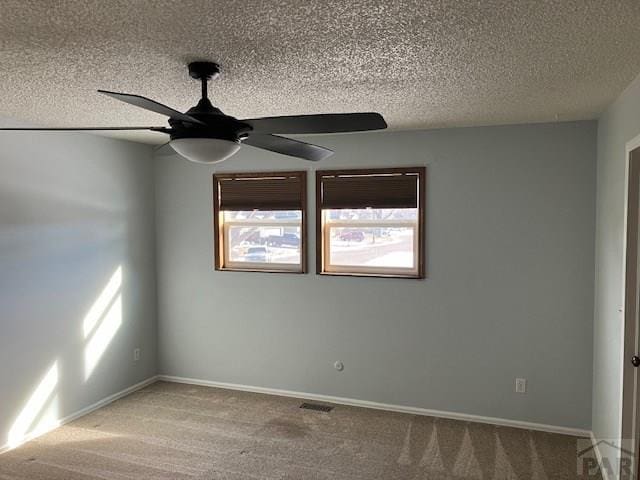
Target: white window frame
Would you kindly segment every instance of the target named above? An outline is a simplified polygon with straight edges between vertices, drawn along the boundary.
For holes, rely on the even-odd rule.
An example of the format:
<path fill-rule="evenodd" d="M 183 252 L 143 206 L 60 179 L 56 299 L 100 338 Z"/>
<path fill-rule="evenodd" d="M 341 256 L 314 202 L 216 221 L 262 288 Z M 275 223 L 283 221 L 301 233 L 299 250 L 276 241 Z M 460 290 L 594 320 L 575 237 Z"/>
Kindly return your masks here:
<path fill-rule="evenodd" d="M 221 219 L 220 228 L 222 229 L 223 269 L 246 271 L 277 272 L 295 272 L 299 273 L 303 271 L 303 254 L 302 217 L 299 219 L 267 220 L 259 219 L 240 219 L 226 220 L 225 215 L 226 211 L 221 211 Z M 229 234 L 231 227 L 290 227 L 293 226 L 298 227 L 301 233 L 300 242 L 300 255 L 298 263 L 247 262 L 230 260 L 229 249 L 230 245 Z"/>
<path fill-rule="evenodd" d="M 328 220 L 328 209 L 323 209 L 321 222 L 322 234 L 322 250 L 323 254 L 322 261 L 323 273 L 351 275 L 362 275 L 400 277 L 404 276 L 414 278 L 419 275 L 419 218 L 412 220 L 382 220 L 378 221 L 364 220 Z M 411 268 L 374 266 L 344 265 L 334 265 L 330 263 L 331 255 L 331 229 L 336 228 L 397 228 L 400 227 L 413 229 L 413 264 Z"/>

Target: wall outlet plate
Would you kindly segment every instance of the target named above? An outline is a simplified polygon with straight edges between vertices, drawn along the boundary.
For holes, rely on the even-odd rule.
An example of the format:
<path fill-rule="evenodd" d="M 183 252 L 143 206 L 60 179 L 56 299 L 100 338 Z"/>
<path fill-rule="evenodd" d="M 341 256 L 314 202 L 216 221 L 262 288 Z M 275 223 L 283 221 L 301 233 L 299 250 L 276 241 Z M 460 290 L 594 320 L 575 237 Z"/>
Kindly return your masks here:
<path fill-rule="evenodd" d="M 526 393 L 527 382 L 526 379 L 522 378 L 516 378 L 515 381 L 515 392 L 518 393 Z"/>
<path fill-rule="evenodd" d="M 140 358 L 140 348 L 135 348 L 133 352 L 133 360 L 137 362 Z"/>

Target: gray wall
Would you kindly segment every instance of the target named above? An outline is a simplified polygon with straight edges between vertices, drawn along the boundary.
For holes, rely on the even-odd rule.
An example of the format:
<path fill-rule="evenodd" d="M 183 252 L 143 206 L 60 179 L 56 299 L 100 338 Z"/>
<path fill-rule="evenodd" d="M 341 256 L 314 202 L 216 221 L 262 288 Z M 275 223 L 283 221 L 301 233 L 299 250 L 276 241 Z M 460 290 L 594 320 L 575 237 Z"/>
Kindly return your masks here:
<path fill-rule="evenodd" d="M 9 432 L 30 431 L 52 415 L 63 417 L 155 374 L 157 337 L 156 331 L 154 190 L 151 147 L 84 134 L 50 134 L 0 133 L 0 174 L 0 448 L 7 443 Z M 83 320 L 118 267 L 122 266 L 121 323 L 89 378 L 85 378 L 85 350 L 110 337 L 109 325 L 117 325 L 117 319 L 96 317 L 98 326 L 107 325 L 84 338 Z M 55 363 L 58 374 L 49 388 L 37 386 Z M 143 349 L 140 361 L 134 364 L 132 353 L 135 346 Z M 117 303 L 109 313 L 118 316 Z"/>
<path fill-rule="evenodd" d="M 621 310 L 623 306 L 624 238 L 625 173 L 626 163 L 625 152 L 626 144 L 640 133 L 640 78 L 634 81 L 600 118 L 598 127 L 597 188 L 596 267 L 595 313 L 594 340 L 593 427 L 594 435 L 600 439 L 615 439 L 621 436 L 621 375 L 623 346 L 622 342 L 624 319 Z"/>
<path fill-rule="evenodd" d="M 428 277 L 425 281 L 282 274 L 215 272 L 212 268 L 212 172 L 305 168 L 311 173 L 314 165 L 245 147 L 233 159 L 217 167 L 190 164 L 174 155 L 156 157 L 157 248 L 160 373 L 208 380 L 301 391 L 587 429 L 591 427 L 596 130 L 595 122 L 328 136 L 308 139 L 335 149 L 338 154 L 321 164 L 321 168 L 428 165 L 427 231 Z M 514 377 L 528 378 L 528 394 L 514 394 Z M 333 370 L 332 363 L 340 358 L 345 364 L 344 372 Z M 311 214 L 309 251 L 314 252 L 313 218 Z"/>

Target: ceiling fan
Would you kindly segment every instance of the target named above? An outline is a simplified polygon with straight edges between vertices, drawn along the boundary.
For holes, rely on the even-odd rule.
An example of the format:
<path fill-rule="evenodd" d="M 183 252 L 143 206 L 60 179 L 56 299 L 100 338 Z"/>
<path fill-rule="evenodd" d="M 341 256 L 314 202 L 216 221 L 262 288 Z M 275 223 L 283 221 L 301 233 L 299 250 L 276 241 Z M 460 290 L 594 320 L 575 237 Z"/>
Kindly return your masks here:
<path fill-rule="evenodd" d="M 307 160 L 318 161 L 332 155 L 333 151 L 323 147 L 280 136 L 275 134 L 316 134 L 350 132 L 384 129 L 388 126 L 383 117 L 377 113 L 349 113 L 302 115 L 257 118 L 240 120 L 225 114 L 219 109 L 213 106 L 208 97 L 207 82 L 221 74 L 219 65 L 212 62 L 192 62 L 188 66 L 190 76 L 195 79 L 201 81 L 202 97 L 196 106 L 183 113 L 143 96 L 99 90 L 98 92 L 124 102 L 168 117 L 169 127 L 120 127 L 36 128 L 0 128 L 0 130 L 35 131 L 82 131 L 147 130 L 164 133 L 170 136 L 169 144 L 177 153 L 191 161 L 199 163 L 215 163 L 225 160 L 237 152 L 243 144 Z"/>

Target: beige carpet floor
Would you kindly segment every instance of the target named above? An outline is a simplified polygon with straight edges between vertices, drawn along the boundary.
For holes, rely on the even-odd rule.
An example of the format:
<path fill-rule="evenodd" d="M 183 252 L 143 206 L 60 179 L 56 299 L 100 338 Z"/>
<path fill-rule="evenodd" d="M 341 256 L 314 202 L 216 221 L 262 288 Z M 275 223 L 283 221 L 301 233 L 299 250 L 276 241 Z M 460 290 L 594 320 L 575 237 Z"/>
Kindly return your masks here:
<path fill-rule="evenodd" d="M 488 425 L 341 406 L 329 413 L 301 410 L 297 399 L 162 382 L 147 387 L 7 453 L 0 455 L 0 479 L 35 480 L 118 479 L 210 479 L 233 480 L 247 479 L 416 480 L 460 479 L 531 480 L 584 478 L 577 475 L 577 441 L 575 437 Z"/>

